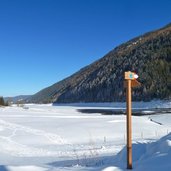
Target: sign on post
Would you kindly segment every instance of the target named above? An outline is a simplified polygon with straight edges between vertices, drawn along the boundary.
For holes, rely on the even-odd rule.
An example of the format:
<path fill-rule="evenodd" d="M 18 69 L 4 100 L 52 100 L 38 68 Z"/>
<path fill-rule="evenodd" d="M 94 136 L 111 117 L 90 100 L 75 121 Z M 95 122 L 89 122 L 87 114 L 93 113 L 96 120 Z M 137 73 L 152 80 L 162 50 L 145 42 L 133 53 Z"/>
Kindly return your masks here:
<path fill-rule="evenodd" d="M 125 72 L 124 77 L 124 87 L 126 87 L 126 104 L 127 110 L 126 108 L 127 112 L 126 111 L 127 115 L 127 125 L 126 123 L 127 131 L 127 169 L 132 169 L 132 122 L 131 118 L 132 112 L 132 102 L 131 89 L 132 87 L 136 87 L 142 85 L 136 80 L 138 77 L 138 75 L 136 73 L 128 71 L 129 72 Z"/>
<path fill-rule="evenodd" d="M 128 71 L 129 72 L 125 72 L 125 79 L 128 80 L 134 80 L 138 78 L 138 75 L 136 73 Z"/>

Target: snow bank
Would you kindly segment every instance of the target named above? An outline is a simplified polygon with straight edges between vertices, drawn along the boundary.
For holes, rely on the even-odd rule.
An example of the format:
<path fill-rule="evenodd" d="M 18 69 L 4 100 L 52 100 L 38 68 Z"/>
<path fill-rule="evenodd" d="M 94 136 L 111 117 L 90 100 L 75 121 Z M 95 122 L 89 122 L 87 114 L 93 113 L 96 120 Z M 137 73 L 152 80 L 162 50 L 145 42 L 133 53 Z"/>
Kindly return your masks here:
<path fill-rule="evenodd" d="M 168 134 L 168 135 L 155 142 L 147 143 L 148 142 L 140 143 L 134 143 L 132 147 L 133 149 L 133 170 L 140 171 L 167 171 L 171 170 L 171 161 L 170 163 L 171 155 L 171 133 Z M 113 162 L 115 166 L 111 166 L 104 169 L 102 170 L 105 171 L 125 171 L 126 169 L 126 162 L 127 164 L 126 157 L 126 146 L 122 151 L 118 153 L 113 161 L 115 162 Z"/>

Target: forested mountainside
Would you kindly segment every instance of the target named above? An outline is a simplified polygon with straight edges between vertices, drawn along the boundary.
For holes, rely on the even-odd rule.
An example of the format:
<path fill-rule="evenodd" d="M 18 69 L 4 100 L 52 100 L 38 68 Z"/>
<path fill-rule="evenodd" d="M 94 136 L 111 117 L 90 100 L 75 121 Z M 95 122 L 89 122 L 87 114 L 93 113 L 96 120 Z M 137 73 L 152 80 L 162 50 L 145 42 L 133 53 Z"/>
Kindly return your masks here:
<path fill-rule="evenodd" d="M 171 24 L 170 24 L 160 29 L 152 32 L 147 33 L 143 35 L 133 39 L 117 47 L 111 51 L 103 57 L 97 61 L 83 68 L 74 74 L 67 78 L 51 86 L 40 91 L 27 100 L 30 102 L 39 103 L 47 103 L 51 102 L 58 103 L 86 102 L 100 102 L 123 101 L 125 100 L 125 91 L 123 85 L 123 79 L 124 72 L 129 70 L 134 71 L 139 74 L 139 80 L 142 84 L 142 86 L 134 89 L 133 94 L 133 100 L 143 100 L 145 101 L 155 99 L 171 99 Z"/>

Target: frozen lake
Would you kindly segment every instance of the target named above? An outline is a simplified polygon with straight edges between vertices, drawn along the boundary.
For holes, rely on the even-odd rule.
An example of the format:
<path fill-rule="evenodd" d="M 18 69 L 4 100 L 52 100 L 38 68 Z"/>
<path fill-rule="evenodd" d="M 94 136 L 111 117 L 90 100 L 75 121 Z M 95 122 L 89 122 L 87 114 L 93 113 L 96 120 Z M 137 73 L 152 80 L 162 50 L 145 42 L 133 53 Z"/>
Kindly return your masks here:
<path fill-rule="evenodd" d="M 126 115 L 102 115 L 98 113 L 89 114 L 85 114 L 78 112 L 78 109 L 84 109 L 88 107 L 84 106 L 62 106 L 40 105 L 28 105 L 28 110 L 20 107 L 12 107 L 0 108 L 0 164 L 10 170 L 24 170 L 32 167 L 32 170 L 58 170 L 60 169 L 65 170 L 65 168 L 73 170 L 74 167 L 80 164 L 81 159 L 87 159 L 81 164 L 86 166 L 90 165 L 91 166 L 96 165 L 97 161 L 95 159 L 101 160 L 106 156 L 111 156 L 116 154 L 124 147 L 126 139 Z M 133 116 L 133 142 L 146 140 L 157 139 L 169 133 L 171 129 L 171 115 L 167 114 L 162 115 L 144 116 Z M 159 121 L 162 124 L 158 124 Z M 108 108 L 104 106 L 103 108 Z M 91 168 L 95 169 L 96 167 Z"/>

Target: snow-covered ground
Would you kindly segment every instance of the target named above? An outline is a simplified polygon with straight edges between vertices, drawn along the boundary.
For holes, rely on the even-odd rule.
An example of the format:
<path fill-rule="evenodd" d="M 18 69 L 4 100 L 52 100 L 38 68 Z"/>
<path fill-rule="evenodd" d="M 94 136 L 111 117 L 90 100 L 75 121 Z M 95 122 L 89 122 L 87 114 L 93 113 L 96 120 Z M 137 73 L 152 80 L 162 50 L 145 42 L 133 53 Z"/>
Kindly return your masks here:
<path fill-rule="evenodd" d="M 94 108 L 117 108 L 125 108 L 125 103 L 102 103 L 100 104 L 83 104 L 61 105 L 54 106 L 50 105 L 36 105 L 32 104 L 28 105 L 24 108 L 14 106 L 10 107 L 0 108 L 0 171 L 39 171 L 78 170 L 93 171 L 97 170 L 112 171 L 126 171 L 126 153 L 124 148 L 126 140 L 126 119 L 125 115 L 102 115 L 98 113 L 88 114 L 80 113 L 77 109 Z M 138 171 L 147 170 L 153 171 L 160 170 L 171 170 L 171 165 L 169 159 L 171 156 L 171 136 L 169 133 L 171 130 L 171 114 L 164 114 L 160 115 L 132 116 L 133 124 L 133 169 Z M 171 107 L 171 102 L 155 102 L 147 103 L 141 102 L 132 104 L 134 108 L 147 108 Z M 155 167 L 154 165 L 158 166 L 160 163 L 161 167 Z M 157 139 L 166 136 L 160 140 Z"/>

